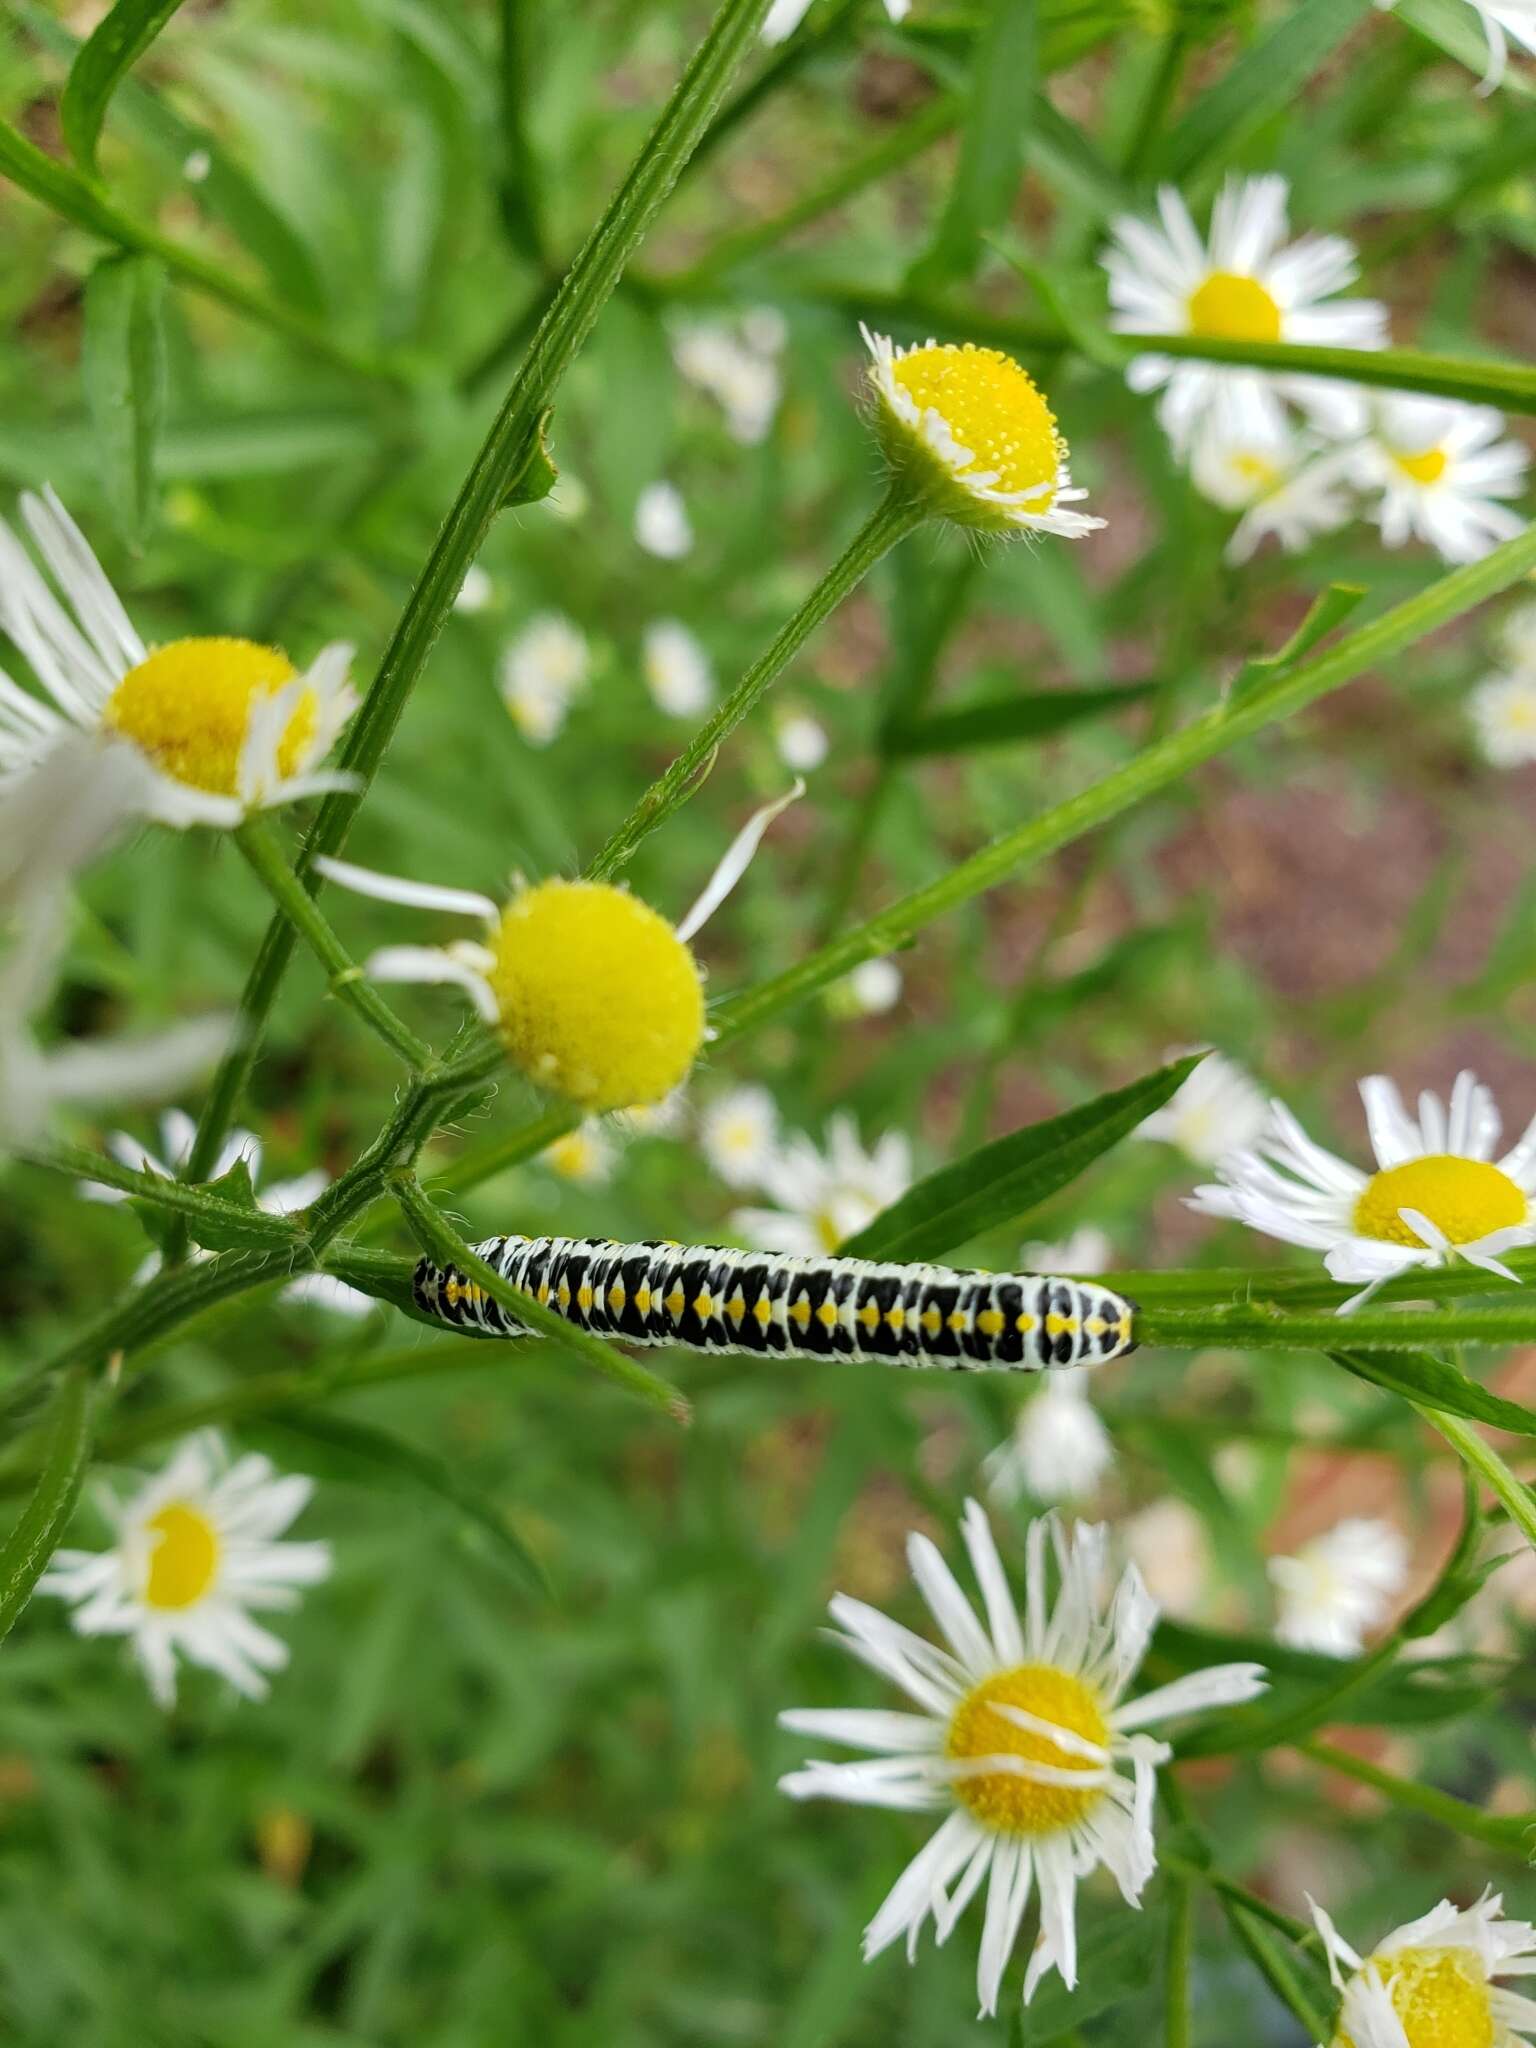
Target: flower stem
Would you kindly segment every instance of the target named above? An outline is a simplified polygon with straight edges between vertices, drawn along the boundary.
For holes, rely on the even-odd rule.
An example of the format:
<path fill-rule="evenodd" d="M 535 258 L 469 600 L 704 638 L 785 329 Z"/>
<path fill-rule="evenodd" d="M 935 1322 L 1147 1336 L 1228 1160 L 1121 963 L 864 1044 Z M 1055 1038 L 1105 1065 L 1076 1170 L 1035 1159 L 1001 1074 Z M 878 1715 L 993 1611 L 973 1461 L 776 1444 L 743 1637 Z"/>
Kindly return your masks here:
<path fill-rule="evenodd" d="M 279 850 L 266 823 L 253 817 L 236 832 L 236 843 L 286 919 L 299 932 L 329 974 L 332 992 L 341 1000 L 416 1073 L 432 1060 L 432 1048 L 400 1020 L 353 960 L 312 897 Z"/>
<path fill-rule="evenodd" d="M 739 725 L 812 634 L 890 549 L 928 516 L 903 488 L 892 489 L 764 653 L 708 718 L 683 751 L 650 788 L 602 849 L 587 871 L 592 878 L 608 879 L 626 865 L 645 838 L 683 804 L 706 772 L 721 742 Z"/>
<path fill-rule="evenodd" d="M 19 1155 L 29 1163 L 82 1182 L 96 1182 L 188 1221 L 197 1242 L 227 1245 L 236 1237 L 246 1248 L 278 1247 L 298 1241 L 300 1226 L 289 1216 L 246 1207 L 160 1173 L 137 1171 L 108 1156 L 78 1146 L 26 1147 Z M 195 1226 L 200 1219 L 209 1234 L 201 1237 Z"/>
<path fill-rule="evenodd" d="M 1510 1470 L 1502 1458 L 1474 1427 L 1461 1417 L 1414 1401 L 1415 1410 L 1450 1444 L 1467 1468 L 1484 1481 L 1500 1501 L 1531 1547 L 1536 1550 L 1536 1493 Z"/>
<path fill-rule="evenodd" d="M 1295 1744 L 1299 1753 L 1329 1770 L 1373 1788 L 1397 1806 L 1439 1822 L 1448 1828 L 1498 1849 L 1527 1856 L 1536 1830 L 1536 1811 L 1515 1815 L 1495 1815 L 1435 1788 L 1393 1775 L 1365 1758 L 1317 1739 Z"/>

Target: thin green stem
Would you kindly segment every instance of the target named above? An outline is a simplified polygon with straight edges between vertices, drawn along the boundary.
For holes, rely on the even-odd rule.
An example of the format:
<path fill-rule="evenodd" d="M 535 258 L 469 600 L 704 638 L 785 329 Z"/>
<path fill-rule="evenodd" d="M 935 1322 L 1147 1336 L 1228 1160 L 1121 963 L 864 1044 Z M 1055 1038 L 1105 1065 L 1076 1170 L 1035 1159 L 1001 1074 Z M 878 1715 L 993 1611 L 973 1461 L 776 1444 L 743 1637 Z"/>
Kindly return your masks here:
<path fill-rule="evenodd" d="M 763 654 L 719 705 L 601 849 L 588 872 L 594 878 L 610 878 L 627 864 L 645 838 L 683 804 L 708 768 L 720 744 L 739 725 L 812 634 L 890 549 L 925 519 L 924 509 L 899 488 L 893 488 Z"/>
<path fill-rule="evenodd" d="M 1190 1975 L 1193 1939 L 1193 1892 L 1190 1882 L 1181 1876 L 1172 1876 L 1167 1887 L 1168 1911 L 1165 1940 L 1164 2017 L 1164 2048 L 1189 2048 L 1191 2033 L 1191 1998 Z"/>
<path fill-rule="evenodd" d="M 1485 1483 L 1502 1504 L 1531 1547 L 1536 1550 L 1536 1493 L 1513 1473 L 1501 1457 L 1471 1423 L 1457 1415 L 1415 1401 L 1416 1411 L 1450 1444 L 1467 1468 Z"/>
<path fill-rule="evenodd" d="M 518 373 L 438 535 L 343 749 L 341 766 L 357 778 L 356 789 L 326 797 L 300 855 L 297 871 L 311 893 L 320 885 L 312 866 L 317 855 L 339 853 L 466 575 L 496 516 L 538 461 L 540 433 L 556 389 L 720 104 L 731 75 L 756 38 L 769 0 L 725 0 L 624 182 L 563 279 L 530 343 Z M 189 1163 L 188 1178 L 205 1177 L 258 1055 L 270 1012 L 294 947 L 295 927 L 279 912 L 267 928 L 241 1000 L 234 1039 L 210 1089 Z"/>
<path fill-rule="evenodd" d="M 552 1340 L 586 1364 L 677 1421 L 687 1423 L 690 1413 L 688 1402 L 675 1387 L 597 1337 L 570 1322 L 505 1279 L 466 1243 L 425 1195 L 412 1173 L 402 1168 L 390 1176 L 390 1191 L 423 1249 L 438 1265 L 452 1265 L 528 1329 Z"/>
<path fill-rule="evenodd" d="M 234 1237 L 250 1248 L 297 1244 L 301 1230 L 293 1218 L 243 1206 L 158 1173 L 137 1171 L 108 1156 L 78 1146 L 52 1145 L 23 1149 L 19 1155 L 29 1163 L 82 1183 L 96 1182 L 203 1228 L 204 1235 L 191 1231 L 200 1243 L 228 1244 Z"/>
<path fill-rule="evenodd" d="M 1251 1909 L 1223 1895 L 1222 1908 L 1231 1931 L 1278 1998 L 1290 2009 L 1302 2026 L 1306 2041 L 1321 2043 L 1331 2039 L 1329 2015 L 1314 2002 L 1283 1951 L 1279 1950 Z"/>
<path fill-rule="evenodd" d="M 1398 1777 L 1365 1758 L 1322 1741 L 1312 1740 L 1295 1744 L 1299 1753 L 1329 1770 L 1376 1790 L 1395 1806 L 1423 1816 L 1496 1849 L 1528 1856 L 1536 1829 L 1536 1811 L 1515 1815 L 1492 1815 L 1477 1806 L 1419 1782 Z"/>
<path fill-rule="evenodd" d="M 310 894 L 281 853 L 266 823 L 258 818 L 249 819 L 236 834 L 237 845 L 283 915 L 301 935 L 327 971 L 332 992 L 413 1071 L 419 1071 L 430 1063 L 433 1049 L 398 1018 L 348 952 Z"/>

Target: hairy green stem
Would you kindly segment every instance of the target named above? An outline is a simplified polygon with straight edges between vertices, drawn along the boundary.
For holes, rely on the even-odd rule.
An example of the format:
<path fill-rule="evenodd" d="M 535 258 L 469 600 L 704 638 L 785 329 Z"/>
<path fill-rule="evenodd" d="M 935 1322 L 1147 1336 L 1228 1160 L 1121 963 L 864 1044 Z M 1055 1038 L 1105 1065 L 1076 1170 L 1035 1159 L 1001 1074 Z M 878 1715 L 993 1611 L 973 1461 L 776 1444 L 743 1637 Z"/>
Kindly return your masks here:
<path fill-rule="evenodd" d="M 1536 1833 L 1536 1811 L 1515 1815 L 1493 1815 L 1477 1806 L 1414 1780 L 1401 1778 L 1358 1755 L 1317 1739 L 1295 1744 L 1299 1753 L 1329 1770 L 1376 1790 L 1394 1805 L 1433 1820 L 1458 1833 L 1497 1849 L 1528 1856 Z"/>
<path fill-rule="evenodd" d="M 232 1233 L 250 1247 L 293 1245 L 299 1240 L 299 1226 L 289 1217 L 247 1207 L 157 1173 L 136 1171 L 111 1157 L 78 1146 L 52 1145 L 25 1149 L 18 1155 L 30 1163 L 80 1182 L 93 1182 L 110 1187 L 160 1210 L 203 1225 L 208 1235 L 200 1237 L 195 1226 L 191 1233 L 198 1242 L 228 1242 Z"/>
<path fill-rule="evenodd" d="M 1424 1420 L 1450 1444 L 1466 1467 L 1486 1484 L 1502 1504 L 1531 1547 L 1536 1550 L 1536 1492 L 1509 1469 L 1508 1465 L 1471 1423 L 1461 1417 L 1416 1401 L 1413 1405 Z M 1448 1331 L 1445 1338 L 1456 1341 Z"/>

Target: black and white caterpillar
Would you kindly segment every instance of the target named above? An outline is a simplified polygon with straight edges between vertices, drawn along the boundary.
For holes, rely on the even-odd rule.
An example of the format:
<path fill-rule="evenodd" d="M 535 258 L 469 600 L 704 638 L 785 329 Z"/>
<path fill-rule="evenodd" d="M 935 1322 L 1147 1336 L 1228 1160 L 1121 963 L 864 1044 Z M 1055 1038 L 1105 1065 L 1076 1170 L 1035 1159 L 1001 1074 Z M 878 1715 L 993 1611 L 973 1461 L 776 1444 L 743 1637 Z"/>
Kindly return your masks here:
<path fill-rule="evenodd" d="M 509 1282 L 584 1330 L 634 1344 L 683 1346 L 713 1352 L 817 1358 L 869 1358 L 903 1366 L 931 1366 L 960 1371 L 1035 1370 L 1100 1362 L 1132 1351 L 1134 1305 L 1095 1282 L 1024 1274 L 1000 1274 L 845 1258 L 788 1257 L 710 1246 L 500 1235 L 475 1246 L 477 1254 Z M 511 1339 L 528 1330 L 458 1269 L 422 1259 L 414 1270 L 413 1299 L 425 1314 L 455 1327 Z"/>

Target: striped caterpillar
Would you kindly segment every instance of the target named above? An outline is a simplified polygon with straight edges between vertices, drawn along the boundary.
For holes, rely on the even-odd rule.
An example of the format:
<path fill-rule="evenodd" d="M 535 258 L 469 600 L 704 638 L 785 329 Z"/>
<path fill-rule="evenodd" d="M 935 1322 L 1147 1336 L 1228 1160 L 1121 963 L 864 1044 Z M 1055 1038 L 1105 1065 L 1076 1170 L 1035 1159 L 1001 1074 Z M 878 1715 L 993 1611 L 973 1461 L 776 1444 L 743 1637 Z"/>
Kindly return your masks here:
<path fill-rule="evenodd" d="M 1104 1361 L 1134 1349 L 1133 1304 L 1095 1283 L 1049 1276 L 1003 1274 L 841 1258 L 794 1257 L 671 1243 L 497 1236 L 474 1249 L 504 1279 L 584 1330 L 634 1344 L 684 1346 L 709 1352 L 876 1359 L 902 1366 L 933 1366 L 953 1370 L 1036 1370 Z M 421 1259 L 414 1272 L 413 1293 L 419 1310 L 439 1321 L 495 1337 L 520 1338 L 527 1329 L 456 1268 Z"/>

